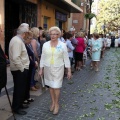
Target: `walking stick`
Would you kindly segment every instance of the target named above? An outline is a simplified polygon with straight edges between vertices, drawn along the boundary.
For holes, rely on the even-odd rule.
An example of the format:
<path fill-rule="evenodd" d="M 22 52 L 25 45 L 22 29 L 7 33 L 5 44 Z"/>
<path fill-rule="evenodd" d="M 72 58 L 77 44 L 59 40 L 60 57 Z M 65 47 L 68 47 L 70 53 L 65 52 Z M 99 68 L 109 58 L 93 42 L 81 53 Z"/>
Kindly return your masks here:
<path fill-rule="evenodd" d="M 7 88 L 6 87 L 5 85 L 5 89 L 9 103 L 13 114 L 14 120 L 16 120 L 15 115 L 12 109 L 12 105 L 10 99 Z"/>

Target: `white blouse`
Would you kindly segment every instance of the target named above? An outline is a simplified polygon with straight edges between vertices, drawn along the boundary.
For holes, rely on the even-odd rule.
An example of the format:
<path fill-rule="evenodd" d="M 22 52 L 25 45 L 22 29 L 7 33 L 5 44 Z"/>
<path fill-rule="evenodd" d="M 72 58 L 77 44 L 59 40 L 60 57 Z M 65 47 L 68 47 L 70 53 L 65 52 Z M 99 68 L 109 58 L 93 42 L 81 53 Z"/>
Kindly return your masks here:
<path fill-rule="evenodd" d="M 65 65 L 66 68 L 70 68 L 70 63 L 67 49 L 66 44 L 60 41 L 58 41 L 58 45 L 55 47 L 54 54 L 52 51 L 51 44 L 50 46 L 50 41 L 49 41 L 45 43 L 44 44 L 42 49 L 42 53 L 40 62 L 40 66 L 41 68 L 45 66 L 46 66 L 50 67 L 51 65 L 51 59 L 55 60 L 54 61 L 54 64 L 51 66 L 55 67 L 59 67 L 63 65 Z"/>

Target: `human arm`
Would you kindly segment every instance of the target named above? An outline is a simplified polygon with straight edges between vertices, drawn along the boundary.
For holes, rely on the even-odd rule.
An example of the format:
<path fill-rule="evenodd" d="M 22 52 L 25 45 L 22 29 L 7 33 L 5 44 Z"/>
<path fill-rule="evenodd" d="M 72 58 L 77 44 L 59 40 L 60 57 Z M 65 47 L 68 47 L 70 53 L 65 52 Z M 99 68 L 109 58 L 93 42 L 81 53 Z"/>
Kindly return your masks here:
<path fill-rule="evenodd" d="M 71 79 L 71 75 L 72 77 L 71 73 L 71 69 L 70 62 L 67 49 L 66 45 L 65 44 L 64 49 L 63 58 L 64 56 L 63 60 L 64 58 L 65 68 L 67 68 L 67 78 L 70 79 Z"/>
<path fill-rule="evenodd" d="M 37 50 L 37 44 L 36 40 L 33 39 L 31 42 L 32 47 L 34 52 L 35 58 L 36 56 L 37 62 L 39 60 Z"/>
<path fill-rule="evenodd" d="M 14 41 L 14 42 L 11 48 L 9 49 L 11 49 L 11 53 L 9 54 L 12 54 L 12 58 L 14 65 L 15 63 L 16 68 L 22 72 L 24 71 L 24 66 L 21 61 L 21 58 L 22 48 L 24 44 L 24 43 L 21 42 L 23 41 L 18 40 Z"/>
<path fill-rule="evenodd" d="M 74 50 L 76 48 L 74 47 L 73 47 L 72 43 L 69 41 L 67 45 L 67 46 L 69 50 L 68 52 L 70 52 Z"/>
<path fill-rule="evenodd" d="M 44 63 L 45 57 L 45 53 L 44 49 L 45 49 L 44 45 L 43 45 L 41 57 L 40 62 L 40 68 L 39 75 L 42 76 L 43 74 Z"/>

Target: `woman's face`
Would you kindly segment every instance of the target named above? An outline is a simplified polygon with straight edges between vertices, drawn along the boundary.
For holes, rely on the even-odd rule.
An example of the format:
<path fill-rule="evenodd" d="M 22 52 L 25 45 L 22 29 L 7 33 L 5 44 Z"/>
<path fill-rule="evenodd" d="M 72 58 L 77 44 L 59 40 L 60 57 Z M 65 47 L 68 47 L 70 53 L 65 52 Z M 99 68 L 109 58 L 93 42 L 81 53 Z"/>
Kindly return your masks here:
<path fill-rule="evenodd" d="M 33 38 L 29 36 L 30 37 L 26 37 L 25 40 L 25 44 L 30 44 L 32 39 L 33 39 Z"/>
<path fill-rule="evenodd" d="M 40 30 L 39 32 L 39 36 L 42 36 L 43 30 Z"/>
<path fill-rule="evenodd" d="M 52 41 L 58 40 L 59 36 L 59 33 L 56 31 L 54 30 L 50 32 L 50 36 Z"/>

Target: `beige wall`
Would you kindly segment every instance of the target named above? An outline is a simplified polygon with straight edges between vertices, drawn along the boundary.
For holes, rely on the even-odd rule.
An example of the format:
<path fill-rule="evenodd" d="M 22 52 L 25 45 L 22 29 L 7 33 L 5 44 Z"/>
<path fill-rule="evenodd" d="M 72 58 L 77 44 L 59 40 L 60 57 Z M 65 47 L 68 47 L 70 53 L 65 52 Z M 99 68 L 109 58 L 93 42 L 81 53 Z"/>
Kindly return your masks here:
<path fill-rule="evenodd" d="M 55 20 L 56 22 L 55 17 L 55 10 L 58 10 L 63 13 L 67 14 L 69 13 L 63 10 L 65 9 L 61 9 L 56 6 L 53 5 L 49 3 L 44 1 L 43 3 L 42 1 L 41 7 L 39 9 L 41 8 L 41 14 L 40 12 L 41 16 L 41 20 L 40 20 L 38 25 L 43 27 L 44 19 L 44 17 L 47 17 L 48 19 L 48 29 L 53 26 L 55 26 Z M 63 26 L 62 26 L 64 30 L 67 30 L 68 26 L 68 20 L 67 22 L 63 22 Z"/>
<path fill-rule="evenodd" d="M 0 45 L 1 43 L 3 50 L 4 48 L 4 0 L 0 0 Z"/>

